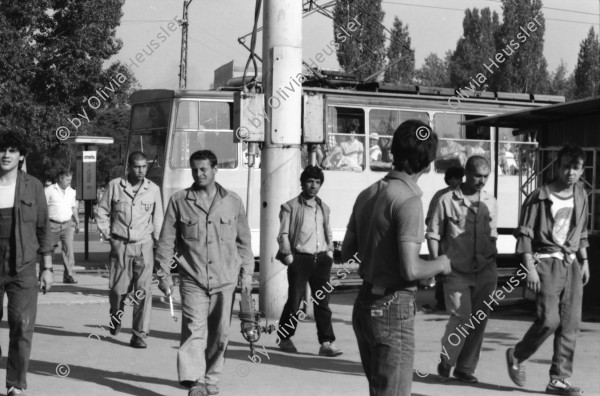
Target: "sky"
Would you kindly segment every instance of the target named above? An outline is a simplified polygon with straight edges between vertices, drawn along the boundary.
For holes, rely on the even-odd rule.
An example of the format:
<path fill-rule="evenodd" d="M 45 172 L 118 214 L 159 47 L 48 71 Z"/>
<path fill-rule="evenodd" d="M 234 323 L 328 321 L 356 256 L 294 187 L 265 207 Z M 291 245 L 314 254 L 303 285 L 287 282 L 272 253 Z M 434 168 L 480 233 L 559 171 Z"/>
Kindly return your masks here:
<path fill-rule="evenodd" d="M 117 30 L 117 37 L 123 41 L 123 47 L 119 53 L 108 61 L 107 65 L 117 59 L 130 66 L 143 89 L 159 88 L 176 89 L 179 83 L 179 66 L 181 43 L 181 27 L 175 23 L 183 15 L 183 0 L 125 0 L 121 25 Z M 237 42 L 238 37 L 246 35 L 252 31 L 255 2 L 251 0 L 193 0 L 189 8 L 188 51 L 188 66 L 187 89 L 209 89 L 214 77 L 214 70 L 232 60 L 239 66 L 245 65 L 249 52 Z M 416 67 L 420 67 L 428 54 L 434 53 L 443 58 L 446 51 L 455 49 L 461 34 L 465 8 L 483 8 L 488 7 L 503 19 L 500 0 L 405 0 L 401 1 L 383 1 L 382 5 L 385 12 L 384 24 L 390 31 L 395 15 L 408 25 L 416 60 Z M 563 59 L 566 63 L 569 73 L 574 69 L 581 43 L 592 26 L 597 34 L 600 22 L 600 0 L 544 0 L 542 9 L 546 22 L 544 51 L 549 71 L 554 71 Z M 328 17 L 315 13 L 303 19 L 303 59 L 308 60 L 324 48 L 333 38 L 333 23 Z M 319 65 L 324 68 L 339 69 L 335 55 L 330 55 Z M 257 36 L 257 53 L 262 57 L 262 33 Z M 329 0 L 317 0 L 317 4 L 325 4 Z M 263 26 L 261 16 L 258 26 Z"/>

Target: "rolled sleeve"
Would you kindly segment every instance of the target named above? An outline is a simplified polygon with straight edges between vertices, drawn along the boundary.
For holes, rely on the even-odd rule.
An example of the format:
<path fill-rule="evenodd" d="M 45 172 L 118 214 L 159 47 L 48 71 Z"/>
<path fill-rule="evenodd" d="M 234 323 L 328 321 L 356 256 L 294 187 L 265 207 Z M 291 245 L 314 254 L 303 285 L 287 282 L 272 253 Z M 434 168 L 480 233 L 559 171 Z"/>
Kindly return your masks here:
<path fill-rule="evenodd" d="M 429 220 L 427 224 L 427 231 L 425 234 L 425 238 L 428 239 L 440 241 L 443 235 L 444 213 L 444 209 L 442 201 L 439 197 L 431 214 L 431 218 Z"/>

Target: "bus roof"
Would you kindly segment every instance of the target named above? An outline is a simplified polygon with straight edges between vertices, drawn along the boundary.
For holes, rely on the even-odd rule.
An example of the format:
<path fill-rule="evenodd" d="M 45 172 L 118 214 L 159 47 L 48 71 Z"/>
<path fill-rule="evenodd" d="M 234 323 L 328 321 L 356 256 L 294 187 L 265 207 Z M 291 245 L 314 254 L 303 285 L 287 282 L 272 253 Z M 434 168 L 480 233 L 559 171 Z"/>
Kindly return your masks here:
<path fill-rule="evenodd" d="M 201 97 L 219 99 L 226 99 L 233 98 L 232 92 L 211 91 L 195 90 L 177 90 L 155 89 L 148 90 L 141 90 L 133 92 L 130 96 L 130 103 L 140 103 L 153 101 L 168 100 L 175 98 L 183 98 L 187 97 L 194 98 Z"/>

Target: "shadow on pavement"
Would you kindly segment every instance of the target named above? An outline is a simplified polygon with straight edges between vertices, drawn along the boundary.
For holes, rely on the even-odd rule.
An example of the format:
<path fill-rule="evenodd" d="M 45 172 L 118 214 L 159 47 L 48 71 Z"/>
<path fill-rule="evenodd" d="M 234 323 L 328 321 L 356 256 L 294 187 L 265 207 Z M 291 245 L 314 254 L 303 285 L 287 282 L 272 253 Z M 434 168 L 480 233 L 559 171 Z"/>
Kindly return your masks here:
<path fill-rule="evenodd" d="M 545 394 L 543 391 L 534 391 L 514 386 L 505 386 L 480 382 L 475 384 L 468 384 L 453 378 L 446 382 L 440 381 L 437 374 L 429 374 L 425 376 L 421 376 L 413 372 L 413 382 L 426 383 L 424 384 L 442 385 L 450 387 L 458 386 L 462 387 L 467 386 L 484 390 L 503 391 L 518 391 L 522 393 Z M 449 394 L 459 394 L 450 391 Z"/>

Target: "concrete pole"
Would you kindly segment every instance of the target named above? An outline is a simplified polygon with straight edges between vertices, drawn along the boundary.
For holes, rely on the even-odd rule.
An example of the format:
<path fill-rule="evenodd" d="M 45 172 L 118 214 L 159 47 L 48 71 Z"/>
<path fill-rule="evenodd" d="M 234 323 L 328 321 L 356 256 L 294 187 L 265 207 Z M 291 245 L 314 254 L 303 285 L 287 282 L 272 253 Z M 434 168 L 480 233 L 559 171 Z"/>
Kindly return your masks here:
<path fill-rule="evenodd" d="M 302 48 L 302 2 L 295 0 L 265 0 L 263 8 L 263 81 L 265 93 L 265 110 L 266 116 L 263 120 L 265 127 L 265 141 L 262 151 L 261 168 L 260 271 L 260 291 L 259 304 L 260 308 L 270 319 L 278 319 L 285 303 L 287 295 L 287 276 L 286 267 L 275 258 L 278 249 L 279 215 L 280 206 L 300 192 L 300 186 L 301 98 Z"/>

